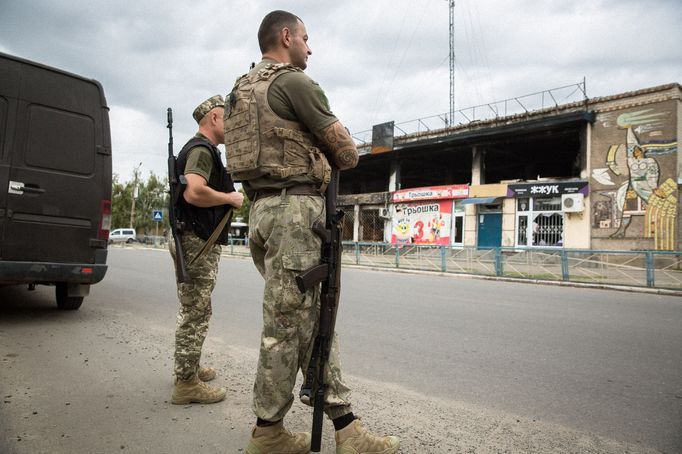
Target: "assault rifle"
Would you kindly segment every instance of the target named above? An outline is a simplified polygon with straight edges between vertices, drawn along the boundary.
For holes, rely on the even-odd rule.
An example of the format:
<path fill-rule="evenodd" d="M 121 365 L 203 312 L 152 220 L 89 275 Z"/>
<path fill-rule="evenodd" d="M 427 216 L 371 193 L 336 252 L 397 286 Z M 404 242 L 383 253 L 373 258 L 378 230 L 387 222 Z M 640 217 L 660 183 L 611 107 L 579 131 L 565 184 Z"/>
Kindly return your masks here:
<path fill-rule="evenodd" d="M 341 242 L 342 236 L 341 222 L 344 215 L 343 211 L 337 209 L 339 170 L 333 167 L 331 180 L 325 194 L 326 217 L 324 225 L 318 220 L 313 226 L 313 230 L 322 240 L 322 256 L 321 263 L 307 270 L 295 278 L 298 287 L 302 294 L 322 282 L 320 302 L 319 328 L 314 343 L 311 359 L 305 375 L 305 380 L 300 392 L 301 400 L 309 404 L 313 403 L 313 416 L 311 450 L 315 452 L 320 452 L 323 419 L 324 397 L 328 384 L 324 382 L 325 371 L 329 358 L 332 345 L 340 293 L 341 258 L 342 246 Z"/>
<path fill-rule="evenodd" d="M 190 278 L 187 272 L 182 244 L 182 223 L 177 219 L 175 211 L 179 198 L 182 194 L 183 190 L 182 185 L 186 184 L 181 180 L 185 177 L 177 175 L 176 157 L 173 152 L 173 146 L 172 125 L 173 121 L 172 114 L 172 110 L 169 106 L 167 110 L 167 114 L 169 134 L 168 153 L 168 170 L 170 201 L 169 206 L 169 217 L 170 227 L 175 245 L 175 252 L 176 278 L 179 283 L 189 282 Z"/>

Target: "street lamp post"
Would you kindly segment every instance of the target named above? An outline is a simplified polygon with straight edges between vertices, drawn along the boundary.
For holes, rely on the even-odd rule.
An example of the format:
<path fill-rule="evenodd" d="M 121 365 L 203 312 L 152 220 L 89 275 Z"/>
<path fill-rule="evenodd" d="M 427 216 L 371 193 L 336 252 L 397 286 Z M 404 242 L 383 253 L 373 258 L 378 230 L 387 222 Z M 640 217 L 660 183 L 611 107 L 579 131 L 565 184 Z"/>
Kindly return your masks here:
<path fill-rule="evenodd" d="M 135 205 L 136 199 L 138 195 L 138 187 L 139 169 L 143 163 L 141 161 L 138 166 L 134 170 L 134 178 L 132 194 L 131 210 L 130 221 L 130 227 L 135 229 L 134 225 L 135 211 Z"/>

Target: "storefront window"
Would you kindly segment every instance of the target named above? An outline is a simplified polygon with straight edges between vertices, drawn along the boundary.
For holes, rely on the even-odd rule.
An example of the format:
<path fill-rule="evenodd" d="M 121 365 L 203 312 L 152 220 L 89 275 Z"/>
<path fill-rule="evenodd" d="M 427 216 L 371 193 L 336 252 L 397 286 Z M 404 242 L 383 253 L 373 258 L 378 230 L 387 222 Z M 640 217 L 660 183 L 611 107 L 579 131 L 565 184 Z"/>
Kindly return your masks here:
<path fill-rule="evenodd" d="M 520 198 L 518 199 L 517 200 L 517 211 L 519 211 L 523 212 L 528 211 L 529 207 L 529 199 L 527 198 Z"/>
<path fill-rule="evenodd" d="M 533 233 L 533 246 L 550 247 L 558 247 L 563 246 L 563 213 L 555 213 L 541 213 L 534 216 L 532 225 Z"/>
<path fill-rule="evenodd" d="M 528 234 L 527 236 L 528 224 L 528 218 L 527 214 L 522 216 L 518 216 L 517 229 L 517 242 L 518 246 L 528 246 L 527 240 Z"/>
<path fill-rule="evenodd" d="M 455 200 L 453 203 L 453 223 L 452 244 L 460 247 L 463 243 L 463 235 L 464 231 L 463 227 L 464 221 L 464 213 L 465 209 L 463 204 L 462 204 L 461 200 Z"/>
<path fill-rule="evenodd" d="M 563 239 L 563 225 L 564 217 L 561 207 L 561 197 L 554 197 L 552 198 L 521 198 L 517 200 L 517 236 L 516 240 L 517 246 L 540 247 L 562 247 L 564 242 Z"/>

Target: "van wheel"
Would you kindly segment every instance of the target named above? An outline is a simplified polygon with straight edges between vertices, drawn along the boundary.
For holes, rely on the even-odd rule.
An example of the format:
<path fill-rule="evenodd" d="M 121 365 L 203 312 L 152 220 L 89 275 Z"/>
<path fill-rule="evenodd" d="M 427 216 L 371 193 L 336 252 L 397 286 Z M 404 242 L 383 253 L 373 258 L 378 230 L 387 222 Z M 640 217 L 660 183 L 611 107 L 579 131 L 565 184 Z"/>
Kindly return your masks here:
<path fill-rule="evenodd" d="M 128 238 L 130 239 L 127 239 L 126 243 L 129 244 L 133 243 L 133 239 L 132 238 Z"/>
<path fill-rule="evenodd" d="M 62 282 L 56 284 L 56 299 L 58 308 L 62 310 L 75 310 L 79 309 L 82 304 L 84 297 L 82 296 L 75 296 L 68 297 L 67 284 Z"/>

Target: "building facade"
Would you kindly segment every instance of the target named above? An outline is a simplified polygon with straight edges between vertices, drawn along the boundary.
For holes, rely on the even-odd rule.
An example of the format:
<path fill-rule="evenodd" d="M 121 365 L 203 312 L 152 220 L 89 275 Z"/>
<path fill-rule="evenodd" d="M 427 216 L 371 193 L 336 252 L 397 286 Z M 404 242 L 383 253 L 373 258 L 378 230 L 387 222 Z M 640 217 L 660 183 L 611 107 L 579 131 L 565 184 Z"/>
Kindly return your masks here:
<path fill-rule="evenodd" d="M 357 168 L 342 173 L 340 203 L 348 214 L 343 239 L 364 242 L 390 242 L 396 244 L 425 244 L 485 248 L 494 247 L 626 250 L 681 250 L 679 188 L 682 181 L 682 162 L 677 141 L 682 129 L 682 87 L 677 83 L 607 97 L 597 98 L 522 114 L 393 138 L 392 148 L 374 152 L 369 144 L 360 146 L 361 159 Z"/>

